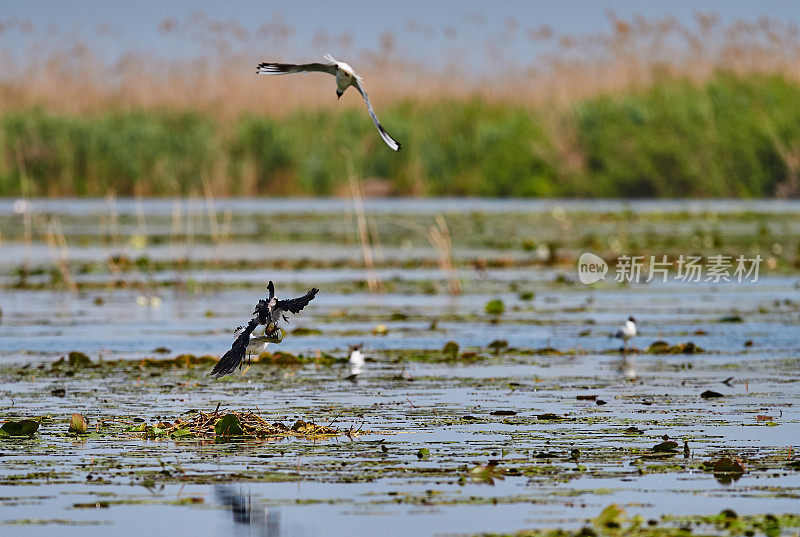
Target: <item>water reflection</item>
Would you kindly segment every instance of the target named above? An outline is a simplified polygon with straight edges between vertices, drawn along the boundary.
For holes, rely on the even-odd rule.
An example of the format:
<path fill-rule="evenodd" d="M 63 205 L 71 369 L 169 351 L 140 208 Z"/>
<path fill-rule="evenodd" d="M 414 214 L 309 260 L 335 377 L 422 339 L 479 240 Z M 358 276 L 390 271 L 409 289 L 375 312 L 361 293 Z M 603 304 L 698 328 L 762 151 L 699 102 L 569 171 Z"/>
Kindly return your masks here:
<path fill-rule="evenodd" d="M 624 352 L 620 364 L 620 370 L 625 378 L 630 380 L 634 380 L 637 378 L 637 374 L 635 364 L 635 355 Z"/>
<path fill-rule="evenodd" d="M 280 512 L 276 509 L 258 503 L 254 506 L 250 491 L 245 492 L 241 487 L 235 487 L 231 485 L 214 485 L 214 491 L 215 497 L 218 503 L 230 508 L 234 525 L 234 534 L 269 537 L 277 537 L 281 536 Z"/>

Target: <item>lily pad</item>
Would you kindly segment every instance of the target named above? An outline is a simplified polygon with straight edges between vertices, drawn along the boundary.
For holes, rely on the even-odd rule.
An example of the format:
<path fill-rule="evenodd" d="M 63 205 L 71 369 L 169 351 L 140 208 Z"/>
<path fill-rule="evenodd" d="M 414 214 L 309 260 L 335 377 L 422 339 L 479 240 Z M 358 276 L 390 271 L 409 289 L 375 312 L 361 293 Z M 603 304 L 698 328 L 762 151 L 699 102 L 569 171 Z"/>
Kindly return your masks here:
<path fill-rule="evenodd" d="M 93 365 L 90 359 L 85 353 L 74 351 L 69 353 L 67 362 L 70 367 L 75 368 L 79 368 Z"/>
<path fill-rule="evenodd" d="M 594 525 L 601 528 L 620 528 L 626 517 L 625 511 L 618 504 L 611 504 L 604 509 L 597 517 L 592 520 Z"/>
<path fill-rule="evenodd" d="M 381 323 L 375 326 L 372 331 L 373 335 L 387 335 L 388 333 L 388 329 L 386 325 Z"/>
<path fill-rule="evenodd" d="M 71 418 L 69 427 L 68 431 L 72 433 L 82 434 L 86 434 L 88 430 L 88 425 L 84 417 L 79 413 L 74 413 Z"/>
<path fill-rule="evenodd" d="M 0 427 L 0 435 L 11 436 L 32 436 L 38 430 L 39 422 L 35 420 L 25 419 L 23 420 L 7 422 Z"/>
<path fill-rule="evenodd" d="M 498 352 L 502 349 L 507 348 L 509 345 L 507 340 L 503 340 L 497 339 L 499 340 L 495 340 L 488 344 L 488 348 L 494 351 L 494 352 Z"/>
<path fill-rule="evenodd" d="M 498 316 L 503 314 L 505 310 L 504 304 L 502 300 L 498 299 L 493 299 L 486 303 L 485 308 L 485 312 L 486 314 Z"/>
<path fill-rule="evenodd" d="M 442 349 L 442 354 L 444 358 L 453 360 L 457 359 L 460 348 L 458 344 L 454 341 L 448 341 Z"/>
<path fill-rule="evenodd" d="M 244 434 L 239 418 L 233 414 L 227 414 L 218 420 L 215 425 L 215 434 L 219 436 L 239 436 Z"/>
<path fill-rule="evenodd" d="M 420 448 L 417 453 L 417 457 L 420 459 L 428 459 L 430 456 L 430 452 L 428 448 Z"/>
<path fill-rule="evenodd" d="M 495 479 L 504 480 L 504 475 L 508 474 L 508 470 L 499 466 L 497 461 L 491 461 L 485 465 L 479 465 L 472 468 L 470 472 L 470 476 L 473 481 L 493 485 Z"/>
<path fill-rule="evenodd" d="M 296 336 L 317 335 L 321 335 L 323 331 L 316 329 L 304 327 L 299 327 L 294 329 L 291 333 Z"/>
<path fill-rule="evenodd" d="M 730 458 L 728 457 L 723 457 L 714 463 L 713 468 L 713 473 L 744 473 L 746 469 L 742 461 L 737 457 Z"/>
<path fill-rule="evenodd" d="M 564 417 L 553 413 L 547 413 L 543 414 L 537 415 L 537 419 L 539 420 L 548 421 L 555 421 L 568 419 Z"/>
<path fill-rule="evenodd" d="M 720 393 L 712 390 L 707 390 L 702 393 L 701 392 L 701 397 L 705 399 L 714 398 L 719 398 L 724 396 Z"/>
<path fill-rule="evenodd" d="M 665 453 L 677 453 L 678 449 L 678 443 L 674 441 L 669 440 L 658 444 L 652 447 L 652 451 L 656 452 Z"/>

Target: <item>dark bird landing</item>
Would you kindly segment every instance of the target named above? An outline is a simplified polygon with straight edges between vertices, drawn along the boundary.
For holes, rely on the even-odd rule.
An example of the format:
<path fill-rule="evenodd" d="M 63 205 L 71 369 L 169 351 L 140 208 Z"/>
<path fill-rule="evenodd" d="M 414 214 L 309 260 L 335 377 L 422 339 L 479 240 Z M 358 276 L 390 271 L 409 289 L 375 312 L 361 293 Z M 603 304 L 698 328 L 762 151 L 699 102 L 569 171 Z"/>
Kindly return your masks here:
<path fill-rule="evenodd" d="M 247 353 L 253 331 L 260 325 L 265 325 L 265 336 L 278 338 L 278 322 L 282 319 L 289 323 L 285 313 L 298 314 L 315 296 L 320 289 L 313 288 L 304 295 L 293 299 L 279 300 L 275 297 L 274 285 L 271 280 L 268 285 L 269 295 L 268 299 L 260 299 L 254 310 L 253 315 L 247 326 L 237 332 L 237 337 L 229 351 L 225 353 L 209 374 L 216 379 L 229 374 L 240 367 Z"/>

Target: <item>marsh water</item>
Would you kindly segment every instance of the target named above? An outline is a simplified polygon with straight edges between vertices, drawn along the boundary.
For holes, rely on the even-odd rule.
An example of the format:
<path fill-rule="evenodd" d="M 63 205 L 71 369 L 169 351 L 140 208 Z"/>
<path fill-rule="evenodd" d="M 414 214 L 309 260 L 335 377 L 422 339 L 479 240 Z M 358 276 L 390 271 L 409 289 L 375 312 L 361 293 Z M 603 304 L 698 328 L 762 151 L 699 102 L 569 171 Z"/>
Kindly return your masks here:
<path fill-rule="evenodd" d="M 791 202 L 608 202 L 433 200 L 367 200 L 361 206 L 349 200 L 108 200 L 0 200 L 0 421 L 41 420 L 33 437 L 0 436 L 0 532 L 4 535 L 137 535 L 150 531 L 218 535 L 315 536 L 354 535 L 467 535 L 537 528 L 580 529 L 611 503 L 656 525 L 732 510 L 740 515 L 791 514 L 800 512 L 800 264 L 800 204 Z M 673 264 L 667 281 L 616 282 L 613 265 L 604 281 L 580 284 L 576 260 L 583 251 L 611 260 L 619 255 L 761 256 L 758 279 L 681 281 Z M 269 347 L 292 359 L 263 358 L 219 381 L 207 376 L 214 359 L 175 359 L 183 355 L 219 357 L 231 346 L 234 328 L 247 322 L 269 279 L 283 298 L 319 287 L 318 297 L 286 326 L 283 342 Z M 151 437 L 130 432 L 130 424 L 151 424 L 219 410 L 258 412 L 267 422 L 331 424 L 343 433 L 332 437 L 279 437 L 222 439 Z M 367 361 L 363 374 L 348 380 L 348 346 L 362 343 Z M 640 330 L 625 354 L 620 340 L 608 337 L 632 314 Z M 88 434 L 68 433 L 71 414 L 80 412 L 90 424 Z M 732 472 L 713 468 L 726 457 L 742 465 Z M 71 352 L 84 353 L 91 362 L 61 359 Z M 669 439 L 677 442 L 677 450 L 652 449 Z M 797 534 L 797 527 L 782 527 L 780 533 Z M 502 300 L 501 313 L 488 303 Z"/>

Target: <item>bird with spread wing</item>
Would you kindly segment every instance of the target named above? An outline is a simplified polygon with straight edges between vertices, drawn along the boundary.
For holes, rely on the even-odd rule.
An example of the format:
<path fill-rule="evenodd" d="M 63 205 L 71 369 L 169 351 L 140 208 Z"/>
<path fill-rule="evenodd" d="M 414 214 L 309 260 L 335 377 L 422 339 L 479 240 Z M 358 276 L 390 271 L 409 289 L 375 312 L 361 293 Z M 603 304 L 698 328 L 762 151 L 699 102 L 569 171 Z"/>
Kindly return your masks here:
<path fill-rule="evenodd" d="M 396 151 L 400 151 L 401 145 L 389 135 L 383 127 L 373 109 L 363 84 L 363 79 L 346 63 L 335 60 L 329 53 L 323 57 L 328 63 L 288 64 L 269 62 L 258 64 L 257 74 L 276 75 L 310 72 L 324 72 L 335 76 L 337 85 L 337 99 L 341 96 L 348 87 L 353 86 L 362 95 L 371 118 L 381 137 L 390 148 Z"/>
<path fill-rule="evenodd" d="M 319 290 L 314 287 L 303 296 L 291 299 L 280 300 L 275 296 L 274 285 L 271 280 L 268 285 L 269 295 L 267 299 L 260 299 L 254 310 L 252 318 L 246 326 L 237 328 L 235 333 L 236 338 L 231 348 L 219 361 L 209 374 L 216 379 L 229 374 L 240 367 L 245 357 L 252 353 L 264 351 L 268 343 L 279 343 L 282 339 L 278 323 L 282 319 L 288 323 L 287 313 L 298 314 L 315 297 Z M 259 325 L 265 325 L 263 336 L 254 336 L 253 333 Z"/>

